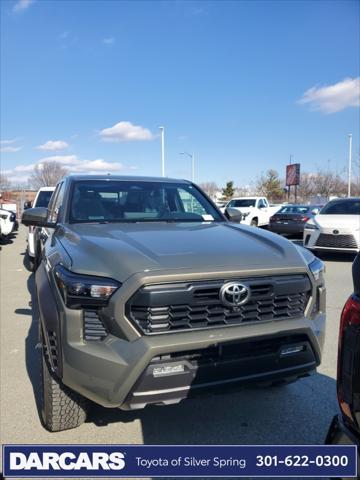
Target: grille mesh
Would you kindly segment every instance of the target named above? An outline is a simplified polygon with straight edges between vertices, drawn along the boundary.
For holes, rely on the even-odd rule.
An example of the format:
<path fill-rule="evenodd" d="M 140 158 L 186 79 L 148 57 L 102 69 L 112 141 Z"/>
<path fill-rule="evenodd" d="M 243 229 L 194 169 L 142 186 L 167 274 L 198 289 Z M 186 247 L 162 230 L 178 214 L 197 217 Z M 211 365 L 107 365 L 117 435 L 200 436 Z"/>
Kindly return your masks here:
<path fill-rule="evenodd" d="M 345 248 L 357 249 L 358 247 L 355 237 L 353 235 L 337 234 L 339 235 L 331 234 L 320 234 L 315 245 L 321 247 Z"/>
<path fill-rule="evenodd" d="M 262 282 L 258 285 L 254 284 L 249 286 L 251 293 L 250 299 L 243 305 L 234 308 L 226 306 L 220 301 L 219 294 L 222 283 L 217 282 L 217 286 L 206 285 L 201 288 L 184 287 L 184 294 L 176 297 L 171 296 L 170 290 L 154 294 L 155 300 L 151 300 L 152 297 L 141 296 L 141 290 L 128 302 L 126 312 L 129 319 L 133 321 L 145 334 L 149 334 L 226 326 L 263 321 L 268 321 L 303 316 L 310 296 L 310 283 L 300 283 L 300 286 L 283 283 L 282 288 L 278 288 L 270 282 Z M 289 293 L 284 293 L 287 287 Z"/>

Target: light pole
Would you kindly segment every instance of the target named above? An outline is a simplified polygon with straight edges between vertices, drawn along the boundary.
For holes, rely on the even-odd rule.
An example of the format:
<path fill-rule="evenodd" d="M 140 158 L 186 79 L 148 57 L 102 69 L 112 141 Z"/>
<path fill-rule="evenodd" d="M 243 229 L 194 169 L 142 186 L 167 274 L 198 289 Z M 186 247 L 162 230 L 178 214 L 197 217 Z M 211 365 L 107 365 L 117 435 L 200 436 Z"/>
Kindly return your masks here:
<path fill-rule="evenodd" d="M 161 167 L 162 177 L 165 177 L 165 161 L 164 142 L 164 128 L 165 127 L 161 126 L 159 128 L 161 132 Z"/>
<path fill-rule="evenodd" d="M 348 170 L 348 197 L 352 196 L 351 195 L 351 186 L 352 168 L 352 134 L 348 134 L 349 144 L 349 151 Z"/>
<path fill-rule="evenodd" d="M 195 157 L 194 153 L 191 154 L 187 152 L 180 152 L 181 155 L 187 155 L 190 159 L 191 157 L 191 170 L 192 172 L 191 177 L 193 183 L 195 180 Z"/>

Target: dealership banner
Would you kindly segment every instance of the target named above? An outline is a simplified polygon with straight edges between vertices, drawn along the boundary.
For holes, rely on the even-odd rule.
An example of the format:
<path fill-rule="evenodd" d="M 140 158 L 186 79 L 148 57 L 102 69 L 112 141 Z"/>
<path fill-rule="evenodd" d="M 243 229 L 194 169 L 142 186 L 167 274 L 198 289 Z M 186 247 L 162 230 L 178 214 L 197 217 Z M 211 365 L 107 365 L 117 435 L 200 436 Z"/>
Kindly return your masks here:
<path fill-rule="evenodd" d="M 299 185 L 300 183 L 300 165 L 301 164 L 298 163 L 294 164 L 290 164 L 286 166 L 286 185 L 288 186 Z"/>
<path fill-rule="evenodd" d="M 44 477 L 49 478 L 84 477 L 88 478 L 93 477 L 187 477 L 270 477 L 357 477 L 357 446 L 285 446 L 187 445 L 170 446 L 166 445 L 3 445 L 3 474 L 5 478 L 18 477 Z"/>

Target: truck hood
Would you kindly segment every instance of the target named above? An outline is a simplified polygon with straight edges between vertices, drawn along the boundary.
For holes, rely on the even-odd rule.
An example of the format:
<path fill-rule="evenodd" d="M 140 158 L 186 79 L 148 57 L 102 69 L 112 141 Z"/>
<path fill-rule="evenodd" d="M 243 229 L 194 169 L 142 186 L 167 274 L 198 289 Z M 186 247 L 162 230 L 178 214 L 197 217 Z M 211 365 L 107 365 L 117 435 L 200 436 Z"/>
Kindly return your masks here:
<path fill-rule="evenodd" d="M 226 222 L 222 223 L 160 223 L 94 224 L 78 224 L 60 228 L 57 236 L 73 262 L 70 267 L 74 272 L 112 277 L 122 282 L 134 274 L 140 272 L 186 270 L 193 272 L 204 272 L 216 269 L 227 271 L 268 268 L 281 270 L 283 268 L 305 268 L 304 258 L 296 247 L 289 241 L 277 235 L 262 230 Z"/>

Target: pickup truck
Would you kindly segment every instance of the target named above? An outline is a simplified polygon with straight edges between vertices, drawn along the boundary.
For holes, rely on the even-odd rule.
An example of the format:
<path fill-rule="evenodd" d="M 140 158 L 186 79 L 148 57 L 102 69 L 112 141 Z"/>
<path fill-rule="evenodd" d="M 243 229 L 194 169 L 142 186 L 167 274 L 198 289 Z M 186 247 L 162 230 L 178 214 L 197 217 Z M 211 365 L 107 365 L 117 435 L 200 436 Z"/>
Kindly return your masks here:
<path fill-rule="evenodd" d="M 241 223 L 243 223 L 252 226 L 265 226 L 269 225 L 270 217 L 276 213 L 281 207 L 281 205 L 271 207 L 266 197 L 237 197 L 239 198 L 234 198 L 229 201 L 222 210 L 225 211 L 228 207 L 237 209 L 242 213 L 243 217 Z"/>
<path fill-rule="evenodd" d="M 108 408 L 138 409 L 150 404 L 172 404 L 182 401 L 194 392 L 250 382 L 262 384 L 288 383 L 313 373 L 320 363 L 325 331 L 325 290 L 322 262 L 310 252 L 273 233 L 232 222 L 238 220 L 239 212 L 228 207 L 225 217 L 210 199 L 192 182 L 168 178 L 69 175 L 59 182 L 48 206 L 24 210 L 22 224 L 48 229 L 49 234 L 41 240 L 41 254 L 35 276 L 36 307 L 39 315 L 39 343 L 41 347 L 42 401 L 39 409 L 44 426 L 52 432 L 73 428 L 84 422 L 93 402 Z"/>

